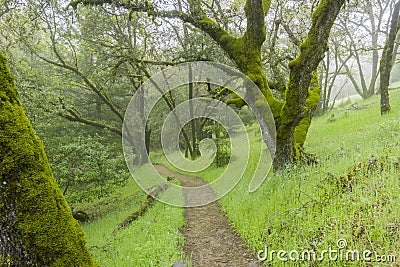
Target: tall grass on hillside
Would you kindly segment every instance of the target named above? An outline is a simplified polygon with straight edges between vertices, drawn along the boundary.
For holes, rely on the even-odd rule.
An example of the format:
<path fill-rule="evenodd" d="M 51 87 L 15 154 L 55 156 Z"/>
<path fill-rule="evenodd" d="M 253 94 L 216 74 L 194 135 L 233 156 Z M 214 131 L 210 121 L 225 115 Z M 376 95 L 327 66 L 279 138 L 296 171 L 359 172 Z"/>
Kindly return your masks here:
<path fill-rule="evenodd" d="M 270 176 L 256 192 L 248 194 L 248 186 L 256 165 L 254 161 L 258 155 L 252 155 L 247 170 L 239 183 L 229 194 L 222 198 L 220 202 L 232 225 L 255 252 L 267 249 L 270 252 L 275 249 L 275 257 L 269 258 L 265 261 L 265 266 L 379 266 L 379 264 L 394 265 L 390 261 L 400 262 L 400 212 L 399 208 L 400 184 L 400 109 L 400 91 L 391 91 L 392 112 L 381 118 L 379 108 L 379 98 L 376 96 L 368 100 L 342 104 L 331 112 L 313 120 L 306 143 L 306 151 L 314 154 L 320 159 L 320 164 L 313 166 L 296 165 Z M 300 261 L 291 261 L 286 253 L 287 261 L 279 260 L 276 254 L 279 250 L 291 252 L 294 259 L 297 252 L 312 251 L 320 256 L 324 250 L 340 250 L 343 258 L 331 259 L 325 254 L 323 261 Z M 224 169 L 212 167 L 194 175 L 202 177 L 209 182 L 214 180 Z M 358 259 L 355 251 L 360 253 L 371 251 L 370 261 Z M 354 261 L 347 260 L 346 255 L 350 258 L 353 253 Z M 161 156 L 158 161 L 166 163 Z M 382 256 L 381 261 L 375 256 Z M 343 244 L 347 245 L 340 249 Z"/>
<path fill-rule="evenodd" d="M 173 262 L 181 260 L 185 258 L 183 251 L 184 239 L 179 230 L 185 225 L 183 213 L 183 208 L 173 207 L 160 202 L 156 201 L 154 205 L 141 217 L 125 228 L 120 230 L 114 234 L 112 233 L 116 228 L 128 215 L 137 210 L 141 202 L 127 203 L 122 202 L 107 214 L 104 214 L 96 220 L 89 223 L 84 223 L 83 228 L 88 240 L 88 246 L 91 252 L 100 265 L 106 267 L 127 267 L 138 266 L 142 267 L 165 266 L 171 266 Z M 120 191 L 118 195 L 121 199 L 128 198 L 140 190 L 132 179 L 130 180 L 124 190 Z"/>

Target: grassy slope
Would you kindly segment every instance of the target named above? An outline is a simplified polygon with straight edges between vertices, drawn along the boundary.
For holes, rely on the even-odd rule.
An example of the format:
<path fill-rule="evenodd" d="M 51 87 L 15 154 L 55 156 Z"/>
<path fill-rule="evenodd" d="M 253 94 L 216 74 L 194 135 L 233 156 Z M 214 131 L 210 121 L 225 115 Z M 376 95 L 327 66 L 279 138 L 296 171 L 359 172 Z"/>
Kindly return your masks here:
<path fill-rule="evenodd" d="M 255 252 L 263 249 L 265 245 L 271 250 L 304 250 L 315 249 L 320 252 L 331 247 L 335 250 L 337 240 L 344 237 L 348 244 L 347 248 L 362 251 L 366 249 L 375 251 L 379 254 L 393 254 L 400 258 L 394 251 L 400 251 L 400 212 L 398 208 L 399 202 L 399 171 L 388 166 L 399 161 L 400 149 L 400 110 L 400 91 L 392 91 L 391 96 L 392 112 L 381 118 L 379 111 L 379 97 L 375 96 L 370 100 L 354 103 L 344 103 L 332 112 L 314 119 L 306 143 L 307 151 L 316 154 L 322 162 L 317 166 L 295 166 L 269 178 L 256 192 L 249 194 L 247 189 L 258 155 L 252 155 L 248 169 L 240 183 L 230 193 L 220 200 L 222 206 L 233 226 L 244 238 Z M 373 156 L 384 164 L 384 171 L 379 171 L 380 167 L 362 170 L 352 178 L 352 191 L 349 190 L 349 182 L 343 177 L 358 163 L 367 161 Z M 212 167 L 197 174 L 210 182 L 223 170 Z M 344 261 L 331 261 L 329 266 L 363 266 L 368 264 L 360 262 L 356 263 Z M 289 266 L 296 265 L 312 266 L 317 263 L 306 262 L 300 263 L 289 262 Z M 272 266 L 286 265 L 275 257 L 275 261 L 265 263 Z M 166 164 L 165 158 L 155 157 L 157 161 Z M 344 193 L 338 186 L 348 186 Z"/>
<path fill-rule="evenodd" d="M 183 227 L 185 223 L 182 208 L 172 207 L 156 201 L 153 207 L 143 216 L 124 229 L 120 230 L 116 234 L 112 234 L 113 230 L 130 214 L 137 210 L 141 201 L 122 201 L 122 200 L 131 198 L 130 195 L 138 195 L 139 189 L 133 180 L 130 180 L 123 190 L 113 195 L 110 199 L 117 194 L 121 199 L 121 204 L 112 211 L 91 223 L 86 223 L 82 225 L 88 241 L 88 246 L 95 258 L 101 265 L 106 267 L 159 266 L 171 266 L 172 263 L 185 258 L 182 249 L 184 241 L 179 229 Z"/>
<path fill-rule="evenodd" d="M 366 161 L 373 155 L 377 158 L 385 157 L 387 161 L 399 162 L 400 112 L 397 108 L 400 104 L 400 91 L 391 93 L 393 111 L 388 115 L 383 117 L 379 116 L 379 101 L 378 97 L 352 105 L 348 103 L 329 114 L 314 119 L 309 134 L 306 145 L 308 152 L 316 153 L 322 161 L 317 167 L 293 167 L 273 177 L 253 194 L 246 194 L 246 186 L 249 180 L 249 174 L 244 178 L 239 186 L 226 197 L 221 202 L 233 225 L 255 251 L 262 250 L 265 244 L 271 249 L 299 250 L 315 248 L 319 251 L 335 246 L 338 239 L 343 238 L 347 239 L 349 249 L 374 250 L 382 254 L 390 254 L 394 251 L 400 251 L 399 239 L 400 235 L 399 186 L 399 172 L 392 169 L 382 171 L 370 171 L 367 179 L 361 175 L 354 178 L 352 191 L 340 192 L 336 185 L 340 176 L 346 174 L 356 163 Z M 353 266 L 352 262 L 330 262 L 331 266 Z M 275 266 L 284 263 L 276 261 L 271 264 Z"/>
<path fill-rule="evenodd" d="M 353 105 L 350 103 L 344 104 L 333 112 L 313 120 L 306 145 L 308 151 L 317 154 L 322 163 L 315 167 L 293 167 L 268 179 L 256 192 L 249 194 L 247 189 L 258 154 L 251 155 L 249 167 L 243 178 L 233 191 L 219 201 L 233 225 L 254 251 L 262 250 L 266 244 L 270 249 L 300 250 L 315 248 L 319 251 L 335 246 L 337 239 L 346 238 L 349 249 L 374 250 L 381 254 L 390 254 L 394 251 L 400 251 L 399 236 L 400 223 L 399 200 L 399 172 L 391 169 L 369 171 L 367 179 L 361 175 L 354 176 L 353 190 L 341 193 L 336 184 L 340 176 L 346 174 L 354 165 L 369 159 L 373 154 L 376 158 L 385 157 L 389 161 L 397 162 L 400 154 L 399 140 L 400 134 L 400 112 L 395 108 L 400 106 L 400 92 L 396 91 L 391 96 L 394 109 L 392 113 L 384 117 L 379 116 L 379 97 Z M 183 209 L 170 207 L 159 202 L 145 215 L 126 229 L 121 231 L 115 237 L 111 233 L 115 226 L 136 208 L 136 204 L 130 204 L 122 207 L 92 223 L 83 225 L 88 239 L 89 246 L 105 246 L 105 251 L 95 247 L 91 249 L 96 258 L 104 266 L 170 266 L 172 262 L 183 258 L 181 247 L 184 241 L 178 230 L 184 225 Z M 224 170 L 211 167 L 198 174 L 210 182 Z M 330 262 L 331 266 L 355 266 L 351 262 Z M 155 161 L 166 163 L 159 155 L 153 154 Z M 279 261 L 265 263 L 274 266 L 284 265 Z M 137 187 L 122 193 L 137 192 Z M 300 263 L 289 263 L 290 267 Z M 304 265 L 314 265 L 307 261 Z"/>

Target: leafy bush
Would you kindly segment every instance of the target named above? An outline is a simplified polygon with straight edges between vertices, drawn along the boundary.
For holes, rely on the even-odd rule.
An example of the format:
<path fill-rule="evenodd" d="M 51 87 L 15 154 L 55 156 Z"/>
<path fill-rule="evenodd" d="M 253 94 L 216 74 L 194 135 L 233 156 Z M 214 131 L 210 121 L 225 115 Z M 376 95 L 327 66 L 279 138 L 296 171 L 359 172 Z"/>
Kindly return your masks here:
<path fill-rule="evenodd" d="M 203 132 L 207 133 L 211 133 L 217 149 L 214 161 L 215 166 L 217 167 L 221 167 L 225 166 L 229 163 L 231 152 L 230 145 L 230 141 L 224 137 L 227 135 L 226 131 L 224 127 L 217 123 L 216 124 L 210 125 L 203 127 Z"/>
<path fill-rule="evenodd" d="M 126 180 L 130 177 L 124 161 L 122 153 L 116 155 L 111 151 L 110 146 L 104 144 L 104 139 L 98 136 L 84 136 L 80 135 L 72 140 L 65 140 L 61 144 L 48 147 L 47 152 L 58 184 L 60 188 L 64 193 L 67 200 L 71 203 L 81 202 L 85 200 L 88 201 L 95 198 L 100 198 L 106 196 L 117 187 L 124 184 Z"/>
<path fill-rule="evenodd" d="M 251 126 L 256 120 L 254 115 L 252 111 L 248 106 L 245 106 L 241 108 L 239 112 L 239 116 L 245 126 Z"/>
<path fill-rule="evenodd" d="M 223 139 L 217 139 L 216 142 L 217 150 L 214 162 L 216 166 L 217 167 L 221 167 L 226 166 L 229 162 L 231 154 L 230 144 L 229 140 Z"/>

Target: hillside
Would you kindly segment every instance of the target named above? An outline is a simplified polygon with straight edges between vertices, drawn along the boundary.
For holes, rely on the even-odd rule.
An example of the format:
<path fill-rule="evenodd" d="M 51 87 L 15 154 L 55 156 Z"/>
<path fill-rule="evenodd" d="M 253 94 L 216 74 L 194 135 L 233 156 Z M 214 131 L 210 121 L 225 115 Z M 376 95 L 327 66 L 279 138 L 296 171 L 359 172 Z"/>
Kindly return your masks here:
<path fill-rule="evenodd" d="M 273 250 L 296 251 L 314 250 L 320 256 L 323 250 L 338 249 L 338 245 L 347 244 L 341 250 L 344 254 L 338 260 L 330 260 L 325 256 L 323 263 L 308 261 L 289 262 L 289 266 L 295 265 L 314 266 L 326 265 L 337 266 L 371 266 L 371 262 L 361 259 L 356 263 L 346 260 L 346 252 L 355 250 L 376 252 L 370 260 L 378 260 L 375 256 L 382 256 L 380 260 L 387 265 L 396 258 L 398 263 L 400 247 L 400 212 L 398 208 L 399 199 L 400 123 L 400 91 L 391 91 L 391 100 L 393 111 L 382 118 L 379 114 L 379 97 L 375 96 L 367 101 L 345 102 L 327 114 L 313 119 L 306 145 L 307 152 L 315 156 L 317 164 L 293 166 L 279 173 L 270 176 L 256 192 L 249 194 L 247 189 L 254 165 L 250 163 L 244 176 L 235 189 L 219 201 L 232 226 L 245 241 L 254 254 L 266 247 L 269 252 Z M 146 214 L 126 228 L 113 235 L 112 231 L 125 216 L 136 209 L 128 204 L 91 223 L 87 223 L 83 225 L 91 250 L 103 266 L 170 266 L 174 262 L 182 260 L 189 266 L 191 261 L 183 251 L 184 239 L 180 231 L 185 224 L 183 208 L 171 207 L 162 203 L 157 203 Z M 195 175 L 203 177 L 207 181 L 213 181 L 223 169 L 211 167 Z M 264 262 L 266 266 L 288 266 L 282 261 L 275 254 Z M 153 162 L 167 163 L 158 152 L 153 155 Z M 132 188 L 123 194 L 128 194 L 139 189 L 132 183 Z M 250 126 L 250 131 L 255 131 L 254 126 Z M 376 261 L 372 266 L 379 266 Z M 294 259 L 297 254 L 293 252 Z"/>

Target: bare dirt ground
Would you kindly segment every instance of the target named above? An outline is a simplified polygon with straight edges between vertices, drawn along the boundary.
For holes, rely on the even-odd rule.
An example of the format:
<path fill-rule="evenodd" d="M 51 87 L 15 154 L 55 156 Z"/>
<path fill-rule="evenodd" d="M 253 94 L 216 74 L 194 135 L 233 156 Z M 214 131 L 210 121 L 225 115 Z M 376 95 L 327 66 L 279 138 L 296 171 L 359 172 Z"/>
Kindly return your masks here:
<path fill-rule="evenodd" d="M 249 250 L 239 235 L 230 226 L 227 218 L 221 210 L 219 203 L 215 202 L 203 206 L 197 207 L 185 208 L 185 216 L 187 223 L 186 227 L 182 230 L 185 240 L 184 250 L 186 254 L 191 260 L 193 267 L 251 267 L 264 266 L 258 262 L 256 255 Z M 205 183 L 202 179 L 173 172 L 165 167 L 158 165 L 156 168 L 160 174 L 171 177 L 174 177 L 181 181 L 182 185 L 186 187 L 195 187 L 205 185 Z M 185 200 L 186 204 L 195 203 L 198 196 L 189 196 L 185 191 Z M 209 187 L 207 194 L 214 194 L 213 190 Z"/>

